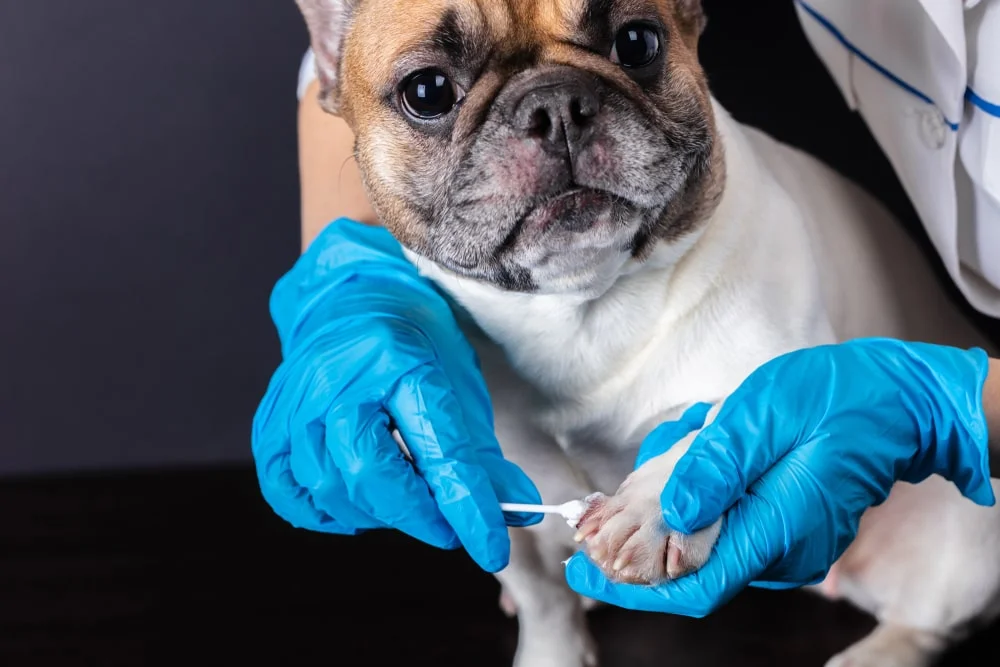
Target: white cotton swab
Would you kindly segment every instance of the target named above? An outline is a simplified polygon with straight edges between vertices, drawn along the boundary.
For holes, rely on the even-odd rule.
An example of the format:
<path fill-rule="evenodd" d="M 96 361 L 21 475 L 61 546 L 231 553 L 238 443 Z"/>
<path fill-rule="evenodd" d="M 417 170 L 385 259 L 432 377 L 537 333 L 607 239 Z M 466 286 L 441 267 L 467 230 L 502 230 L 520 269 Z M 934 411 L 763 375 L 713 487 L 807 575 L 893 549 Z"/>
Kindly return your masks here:
<path fill-rule="evenodd" d="M 571 527 L 575 528 L 588 507 L 589 503 L 584 500 L 574 500 L 558 505 L 544 505 L 513 503 L 500 503 L 501 510 L 508 512 L 529 513 L 558 514 L 564 518 Z"/>
<path fill-rule="evenodd" d="M 506 512 L 527 513 L 557 514 L 563 517 L 571 527 L 575 528 L 590 504 L 585 500 L 573 500 L 559 505 L 530 504 L 520 503 L 500 503 L 501 510 Z M 398 430 L 392 429 L 392 436 L 406 459 L 412 462 L 412 457 Z"/>

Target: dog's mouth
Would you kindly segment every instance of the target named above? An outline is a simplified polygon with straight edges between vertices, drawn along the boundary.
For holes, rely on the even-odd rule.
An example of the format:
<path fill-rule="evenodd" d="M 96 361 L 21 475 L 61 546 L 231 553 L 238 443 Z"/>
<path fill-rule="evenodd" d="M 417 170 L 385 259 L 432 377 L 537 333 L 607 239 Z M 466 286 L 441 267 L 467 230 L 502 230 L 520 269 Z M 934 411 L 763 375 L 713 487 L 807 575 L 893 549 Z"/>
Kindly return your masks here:
<path fill-rule="evenodd" d="M 609 261 L 609 256 L 622 253 L 650 216 L 650 210 L 622 195 L 603 189 L 571 183 L 557 192 L 522 204 L 521 213 L 500 243 L 489 249 L 478 247 L 480 254 L 441 252 L 442 244 L 429 257 L 441 266 L 457 274 L 495 284 L 509 291 L 537 291 L 539 279 L 546 284 L 556 281 L 564 290 L 568 280 L 583 281 L 582 275 L 599 263 Z M 448 237 L 462 243 L 461 236 Z"/>
<path fill-rule="evenodd" d="M 615 227 L 619 225 L 627 218 L 633 207 L 623 199 L 606 191 L 582 186 L 573 186 L 563 192 L 536 205 L 527 212 L 519 225 L 523 233 L 538 236 L 552 232 L 583 233 L 599 227 L 608 226 Z"/>

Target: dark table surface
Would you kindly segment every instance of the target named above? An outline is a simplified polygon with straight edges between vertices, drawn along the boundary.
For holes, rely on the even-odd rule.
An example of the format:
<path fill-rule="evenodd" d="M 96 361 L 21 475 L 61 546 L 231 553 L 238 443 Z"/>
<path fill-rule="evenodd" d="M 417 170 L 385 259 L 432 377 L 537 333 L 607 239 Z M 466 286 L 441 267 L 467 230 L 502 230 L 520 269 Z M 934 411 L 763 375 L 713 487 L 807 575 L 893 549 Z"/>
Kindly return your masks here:
<path fill-rule="evenodd" d="M 463 553 L 437 551 L 394 533 L 383 532 L 354 537 L 326 536 L 293 529 L 274 516 L 260 497 L 251 469 L 222 470 L 28 481 L 0 485 L 0 507 L 7 508 L 0 521 L 0 666 L 75 665 L 281 664 L 396 665 L 415 660 L 427 665 L 509 666 L 516 642 L 516 622 L 505 617 L 497 606 L 498 587 L 493 577 L 478 570 Z M 601 649 L 603 667 L 821 666 L 830 655 L 866 633 L 872 622 L 844 604 L 833 604 L 806 593 L 750 590 L 711 617 L 699 620 L 605 608 L 592 613 L 592 625 Z M 982 633 L 947 662 L 948 667 L 998 664 L 1000 625 Z"/>

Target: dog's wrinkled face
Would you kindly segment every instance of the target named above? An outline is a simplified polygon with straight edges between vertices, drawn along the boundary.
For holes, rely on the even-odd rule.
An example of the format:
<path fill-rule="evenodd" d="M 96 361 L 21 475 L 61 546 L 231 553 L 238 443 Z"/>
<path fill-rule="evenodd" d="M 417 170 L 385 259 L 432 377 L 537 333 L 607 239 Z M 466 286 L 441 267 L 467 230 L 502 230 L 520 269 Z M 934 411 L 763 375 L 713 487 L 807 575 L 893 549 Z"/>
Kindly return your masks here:
<path fill-rule="evenodd" d="M 709 92 L 695 54 L 702 21 L 698 0 L 299 0 L 312 36 L 324 107 L 346 118 L 357 136 L 356 154 L 373 207 L 385 225 L 407 248 L 455 273 L 517 292 L 589 291 L 613 278 L 631 258 L 642 258 L 657 241 L 677 241 L 697 227 L 718 194 L 720 177 Z"/>

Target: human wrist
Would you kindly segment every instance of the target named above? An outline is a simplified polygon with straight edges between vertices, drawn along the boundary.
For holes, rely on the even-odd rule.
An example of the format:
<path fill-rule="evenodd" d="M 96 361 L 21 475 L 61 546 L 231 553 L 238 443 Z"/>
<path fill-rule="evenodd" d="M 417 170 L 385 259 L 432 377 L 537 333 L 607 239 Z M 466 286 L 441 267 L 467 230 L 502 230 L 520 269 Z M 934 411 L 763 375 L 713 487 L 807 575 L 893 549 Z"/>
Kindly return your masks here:
<path fill-rule="evenodd" d="M 990 482 L 990 461 L 986 418 L 983 400 L 989 362 L 987 353 L 979 348 L 966 349 L 932 344 L 875 339 L 873 351 L 880 350 L 882 369 L 891 377 L 907 408 L 918 450 L 898 479 L 916 484 L 934 473 L 952 481 L 966 497 L 980 505 L 990 506 L 996 501 Z"/>
<path fill-rule="evenodd" d="M 1000 479 L 1000 360 L 992 358 L 989 361 L 989 367 L 987 377 L 983 387 L 983 409 L 987 425 L 989 448 L 991 477 Z"/>
<path fill-rule="evenodd" d="M 953 482 L 966 497 L 980 505 L 993 505 L 996 499 L 991 486 L 991 463 L 989 435 L 989 419 L 986 410 L 986 390 L 994 388 L 987 384 L 991 364 L 988 354 L 981 348 L 963 349 L 944 346 L 920 345 L 926 350 L 934 350 L 925 357 L 936 385 L 930 392 L 937 403 L 934 418 L 938 442 L 934 445 L 938 465 L 937 472 Z M 922 385 L 916 383 L 918 391 Z"/>

